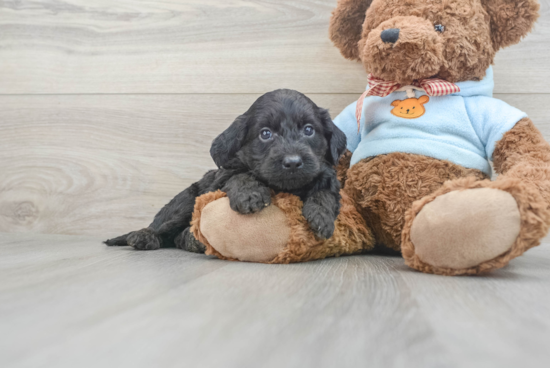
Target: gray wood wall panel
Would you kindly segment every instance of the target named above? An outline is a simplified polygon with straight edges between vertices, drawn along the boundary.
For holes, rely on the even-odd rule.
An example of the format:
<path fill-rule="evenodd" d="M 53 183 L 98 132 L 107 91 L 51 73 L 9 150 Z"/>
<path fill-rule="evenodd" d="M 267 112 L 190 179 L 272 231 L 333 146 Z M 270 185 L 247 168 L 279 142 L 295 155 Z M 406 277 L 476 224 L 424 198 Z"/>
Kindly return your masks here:
<path fill-rule="evenodd" d="M 175 195 L 214 167 L 208 151 L 211 141 L 257 98 L 257 94 L 203 95 L 100 95 L 0 96 L 0 220 L 0 232 L 26 232 L 72 234 L 113 234 L 146 226 L 157 211 Z M 550 94 L 507 94 L 495 96 L 527 112 L 550 140 L 550 122 L 546 116 Z M 334 116 L 357 98 L 356 94 L 309 95 L 319 105 L 330 109 Z"/>
<path fill-rule="evenodd" d="M 258 95 L 273 88 L 288 87 L 306 92 L 321 105 L 330 108 L 333 115 L 355 100 L 364 88 L 366 76 L 360 64 L 343 59 L 327 38 L 328 19 L 336 0 L 263 1 L 205 0 L 140 0 L 94 1 L 74 0 L 16 1 L 0 0 L 0 172 L 0 231 L 75 234 L 95 234 L 99 228 L 108 233 L 144 226 L 163 204 L 213 166 L 207 151 L 211 140 L 251 104 Z M 543 0 L 541 17 L 533 33 L 520 44 L 498 54 L 495 69 L 497 96 L 528 112 L 548 138 L 550 131 L 546 108 L 550 103 L 548 58 L 550 50 L 550 1 Z"/>
<path fill-rule="evenodd" d="M 114 1 L 64 0 L 23 1 L 5 0 L 0 2 L 0 94 L 118 93 L 261 93 L 281 87 L 291 88 L 310 93 L 361 93 L 367 82 L 361 64 L 343 59 L 328 38 L 328 20 L 337 0 L 168 0 L 160 2 L 155 0 L 118 0 Z M 550 76 L 549 54 L 550 48 L 550 0 L 541 0 L 541 17 L 533 33 L 520 44 L 502 51 L 496 59 L 496 93 L 550 93 L 547 81 Z"/>
<path fill-rule="evenodd" d="M 100 230 L 105 233 L 146 226 L 156 212 L 173 196 L 198 179 L 209 169 L 215 168 L 209 154 L 210 142 L 259 96 L 252 95 L 182 95 L 6 96 L 0 97 L 0 151 L 0 195 L 0 231 L 24 231 L 71 234 L 95 234 Z M 314 99 L 322 106 L 329 106 L 338 111 L 356 97 L 345 95 L 321 95 Z"/>

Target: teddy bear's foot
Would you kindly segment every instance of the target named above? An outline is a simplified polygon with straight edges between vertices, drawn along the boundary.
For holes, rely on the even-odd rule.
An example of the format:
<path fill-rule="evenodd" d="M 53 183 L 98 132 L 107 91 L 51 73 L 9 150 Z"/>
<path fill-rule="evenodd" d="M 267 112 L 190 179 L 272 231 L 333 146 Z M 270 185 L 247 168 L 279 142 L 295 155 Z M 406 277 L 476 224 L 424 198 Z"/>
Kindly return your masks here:
<path fill-rule="evenodd" d="M 469 179 L 461 179 L 447 184 L 439 191 L 428 198 L 415 202 L 412 211 L 408 213 L 403 235 L 402 250 L 407 264 L 420 271 L 446 275 L 475 274 L 488 271 L 502 267 L 534 245 L 545 235 L 547 226 L 544 219 L 547 211 L 539 196 L 518 181 L 498 182 L 483 181 L 479 183 Z"/>
<path fill-rule="evenodd" d="M 211 254 L 222 255 L 224 258 L 252 262 L 270 262 L 284 249 L 290 238 L 290 228 L 287 222 L 284 212 L 275 206 L 269 206 L 260 212 L 250 215 L 243 215 L 231 209 L 227 196 L 216 200 L 206 205 L 202 211 L 202 219 L 200 223 L 200 231 L 205 240 L 214 246 L 216 251 Z"/>
<path fill-rule="evenodd" d="M 335 223 L 334 235 L 329 239 L 318 239 L 311 230 L 308 221 L 304 218 L 302 209 L 303 205 L 299 197 L 286 193 L 279 193 L 271 198 L 272 204 L 260 212 L 246 215 L 240 214 L 231 209 L 229 201 L 224 192 L 218 191 L 204 194 L 196 199 L 191 230 L 195 238 L 205 245 L 207 255 L 213 255 L 223 259 L 278 264 L 302 262 L 355 253 L 374 248 L 374 238 L 361 215 L 357 210 L 353 201 L 343 192 L 339 217 Z"/>
<path fill-rule="evenodd" d="M 435 267 L 458 269 L 463 269 L 473 267 L 497 257 L 510 249 L 514 243 L 520 231 L 520 214 L 515 200 L 509 193 L 496 189 L 482 188 L 463 191 L 454 191 L 438 197 L 432 202 L 427 204 L 416 217 L 411 227 L 411 240 L 415 246 L 415 252 L 421 260 Z"/>

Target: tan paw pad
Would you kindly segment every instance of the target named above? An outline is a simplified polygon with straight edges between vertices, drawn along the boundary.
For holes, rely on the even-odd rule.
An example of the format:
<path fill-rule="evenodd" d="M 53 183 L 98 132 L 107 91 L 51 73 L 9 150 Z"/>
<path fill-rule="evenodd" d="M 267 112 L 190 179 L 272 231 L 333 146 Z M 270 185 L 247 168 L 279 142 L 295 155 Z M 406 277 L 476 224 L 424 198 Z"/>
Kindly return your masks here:
<path fill-rule="evenodd" d="M 231 209 L 227 196 L 205 205 L 201 215 L 200 230 L 211 246 L 224 256 L 229 258 L 252 262 L 270 262 L 283 250 L 289 241 L 290 231 L 286 216 L 282 210 L 273 205 L 267 207 L 259 213 L 246 215 L 239 214 Z"/>
<path fill-rule="evenodd" d="M 425 205 L 416 217 L 411 228 L 411 240 L 415 247 L 415 252 L 422 261 L 436 267 L 459 269 L 473 267 L 497 257 L 510 249 L 518 237 L 520 230 L 520 213 L 515 199 L 507 192 L 490 188 L 480 188 L 461 191 L 455 191 L 439 196 L 433 201 Z"/>

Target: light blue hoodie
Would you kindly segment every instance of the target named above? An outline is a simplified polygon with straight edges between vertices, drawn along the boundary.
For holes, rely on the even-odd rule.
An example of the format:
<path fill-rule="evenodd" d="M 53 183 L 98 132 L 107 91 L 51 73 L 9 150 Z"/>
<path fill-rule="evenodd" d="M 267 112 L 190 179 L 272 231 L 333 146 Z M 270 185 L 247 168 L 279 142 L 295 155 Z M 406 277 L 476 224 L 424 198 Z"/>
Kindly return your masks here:
<path fill-rule="evenodd" d="M 442 160 L 447 160 L 467 168 L 478 169 L 491 176 L 491 168 L 487 160 L 491 160 L 496 142 L 520 120 L 526 117 L 525 113 L 499 100 L 492 97 L 494 85 L 492 68 L 488 68 L 485 79 L 478 81 L 469 81 L 457 83 L 461 91 L 455 94 L 439 97 L 429 97 L 429 102 L 423 104 L 426 113 L 418 117 L 406 119 L 392 114 L 399 108 L 399 100 L 407 99 L 407 92 L 395 92 L 385 97 L 370 96 L 365 99 L 362 113 L 360 133 L 359 134 L 355 114 L 357 102 L 346 107 L 333 122 L 347 135 L 347 148 L 353 153 L 351 166 L 365 158 L 396 152 L 410 153 L 427 156 Z M 426 94 L 422 91 L 416 91 L 416 99 Z"/>

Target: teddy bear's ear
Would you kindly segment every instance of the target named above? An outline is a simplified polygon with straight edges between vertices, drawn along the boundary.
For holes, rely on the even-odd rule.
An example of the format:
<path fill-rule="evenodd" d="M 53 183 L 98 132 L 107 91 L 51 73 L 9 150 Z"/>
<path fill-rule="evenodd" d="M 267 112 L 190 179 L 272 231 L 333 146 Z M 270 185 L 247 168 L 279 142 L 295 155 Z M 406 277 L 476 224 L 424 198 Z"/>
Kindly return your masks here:
<path fill-rule="evenodd" d="M 333 13 L 330 21 L 329 32 L 330 37 L 334 44 L 338 47 L 345 58 L 355 60 L 360 60 L 360 54 L 358 44 L 361 38 L 362 30 L 362 26 L 366 16 L 366 12 L 373 0 L 338 0 L 337 6 Z"/>
<path fill-rule="evenodd" d="M 490 18 L 492 42 L 495 50 L 509 46 L 517 43 L 530 32 L 539 15 L 539 10 L 540 6 L 537 0 L 480 0 Z"/>
<path fill-rule="evenodd" d="M 400 100 L 394 100 L 391 104 L 391 106 L 397 107 L 402 101 Z"/>

